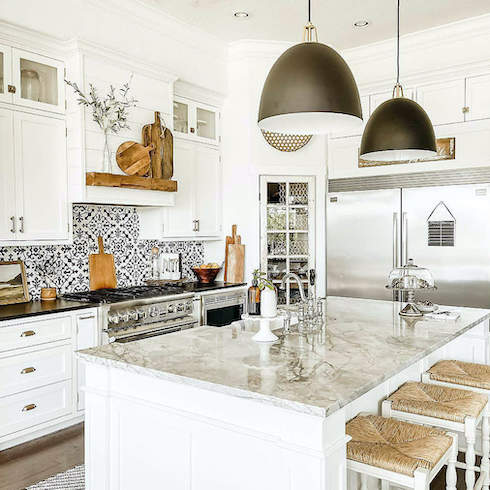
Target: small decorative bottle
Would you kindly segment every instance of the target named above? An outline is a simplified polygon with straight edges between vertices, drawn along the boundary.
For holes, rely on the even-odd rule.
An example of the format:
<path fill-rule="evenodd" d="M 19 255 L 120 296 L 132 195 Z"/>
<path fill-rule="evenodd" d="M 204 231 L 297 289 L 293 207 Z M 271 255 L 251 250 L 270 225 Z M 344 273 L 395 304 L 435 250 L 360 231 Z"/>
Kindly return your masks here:
<path fill-rule="evenodd" d="M 248 290 L 248 314 L 253 315 L 260 315 L 260 298 L 261 292 L 258 283 L 258 278 L 254 270 L 254 274 L 253 278 L 252 283 Z"/>

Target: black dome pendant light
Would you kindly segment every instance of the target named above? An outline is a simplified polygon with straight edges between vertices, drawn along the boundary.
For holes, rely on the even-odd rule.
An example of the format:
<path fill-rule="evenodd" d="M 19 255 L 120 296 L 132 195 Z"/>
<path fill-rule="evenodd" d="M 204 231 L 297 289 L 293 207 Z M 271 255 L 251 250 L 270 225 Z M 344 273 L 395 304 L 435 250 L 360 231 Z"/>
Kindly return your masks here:
<path fill-rule="evenodd" d="M 360 149 L 360 156 L 363 160 L 374 161 L 399 161 L 421 159 L 433 156 L 437 154 L 434 130 L 429 117 L 422 107 L 414 101 L 403 96 L 403 90 L 399 81 L 400 71 L 400 0 L 397 0 L 397 80 L 393 92 L 393 98 L 381 104 L 372 114 L 363 133 Z"/>
<path fill-rule="evenodd" d="M 324 134 L 336 130 L 357 129 L 362 123 L 362 113 L 358 89 L 351 71 L 342 57 L 333 49 L 323 43 L 319 43 L 316 28 L 311 22 L 311 0 L 308 0 L 308 22 L 305 27 L 303 42 L 288 49 L 276 60 L 269 73 L 263 88 L 258 117 L 258 125 L 263 130 L 286 134 Z"/>

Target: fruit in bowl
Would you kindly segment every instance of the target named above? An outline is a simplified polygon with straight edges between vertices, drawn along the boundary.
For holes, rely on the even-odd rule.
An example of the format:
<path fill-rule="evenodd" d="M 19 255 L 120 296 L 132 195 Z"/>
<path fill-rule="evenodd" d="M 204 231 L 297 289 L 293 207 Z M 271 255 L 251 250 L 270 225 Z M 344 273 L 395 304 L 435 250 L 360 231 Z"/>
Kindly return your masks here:
<path fill-rule="evenodd" d="M 216 263 L 207 263 L 209 264 L 204 264 L 197 267 L 193 267 L 192 269 L 197 278 L 199 282 L 207 284 L 215 281 L 216 277 L 221 269 L 220 265 Z"/>

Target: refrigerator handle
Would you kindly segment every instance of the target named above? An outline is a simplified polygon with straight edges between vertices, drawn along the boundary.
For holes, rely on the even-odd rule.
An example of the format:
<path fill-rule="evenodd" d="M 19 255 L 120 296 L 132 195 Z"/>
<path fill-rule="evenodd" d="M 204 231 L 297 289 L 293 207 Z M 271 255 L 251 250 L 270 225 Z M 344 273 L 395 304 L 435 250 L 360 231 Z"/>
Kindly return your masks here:
<path fill-rule="evenodd" d="M 393 214 L 393 268 L 399 267 L 399 215 L 396 211 Z"/>
<path fill-rule="evenodd" d="M 403 266 L 408 262 L 408 220 L 407 213 L 403 211 L 402 216 L 402 224 L 403 228 L 402 233 L 402 264 L 399 265 Z"/>

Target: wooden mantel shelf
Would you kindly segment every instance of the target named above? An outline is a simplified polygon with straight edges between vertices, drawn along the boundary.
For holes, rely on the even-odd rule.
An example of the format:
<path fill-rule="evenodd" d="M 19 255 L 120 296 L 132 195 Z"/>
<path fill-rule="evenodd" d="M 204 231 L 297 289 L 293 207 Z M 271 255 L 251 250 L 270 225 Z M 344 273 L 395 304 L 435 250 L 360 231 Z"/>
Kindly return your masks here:
<path fill-rule="evenodd" d="M 145 190 L 151 190 L 169 192 L 176 192 L 178 187 L 176 182 L 178 181 L 137 176 L 122 175 L 116 174 L 93 172 L 86 172 L 86 186 L 99 186 L 112 187 L 127 188 Z"/>

